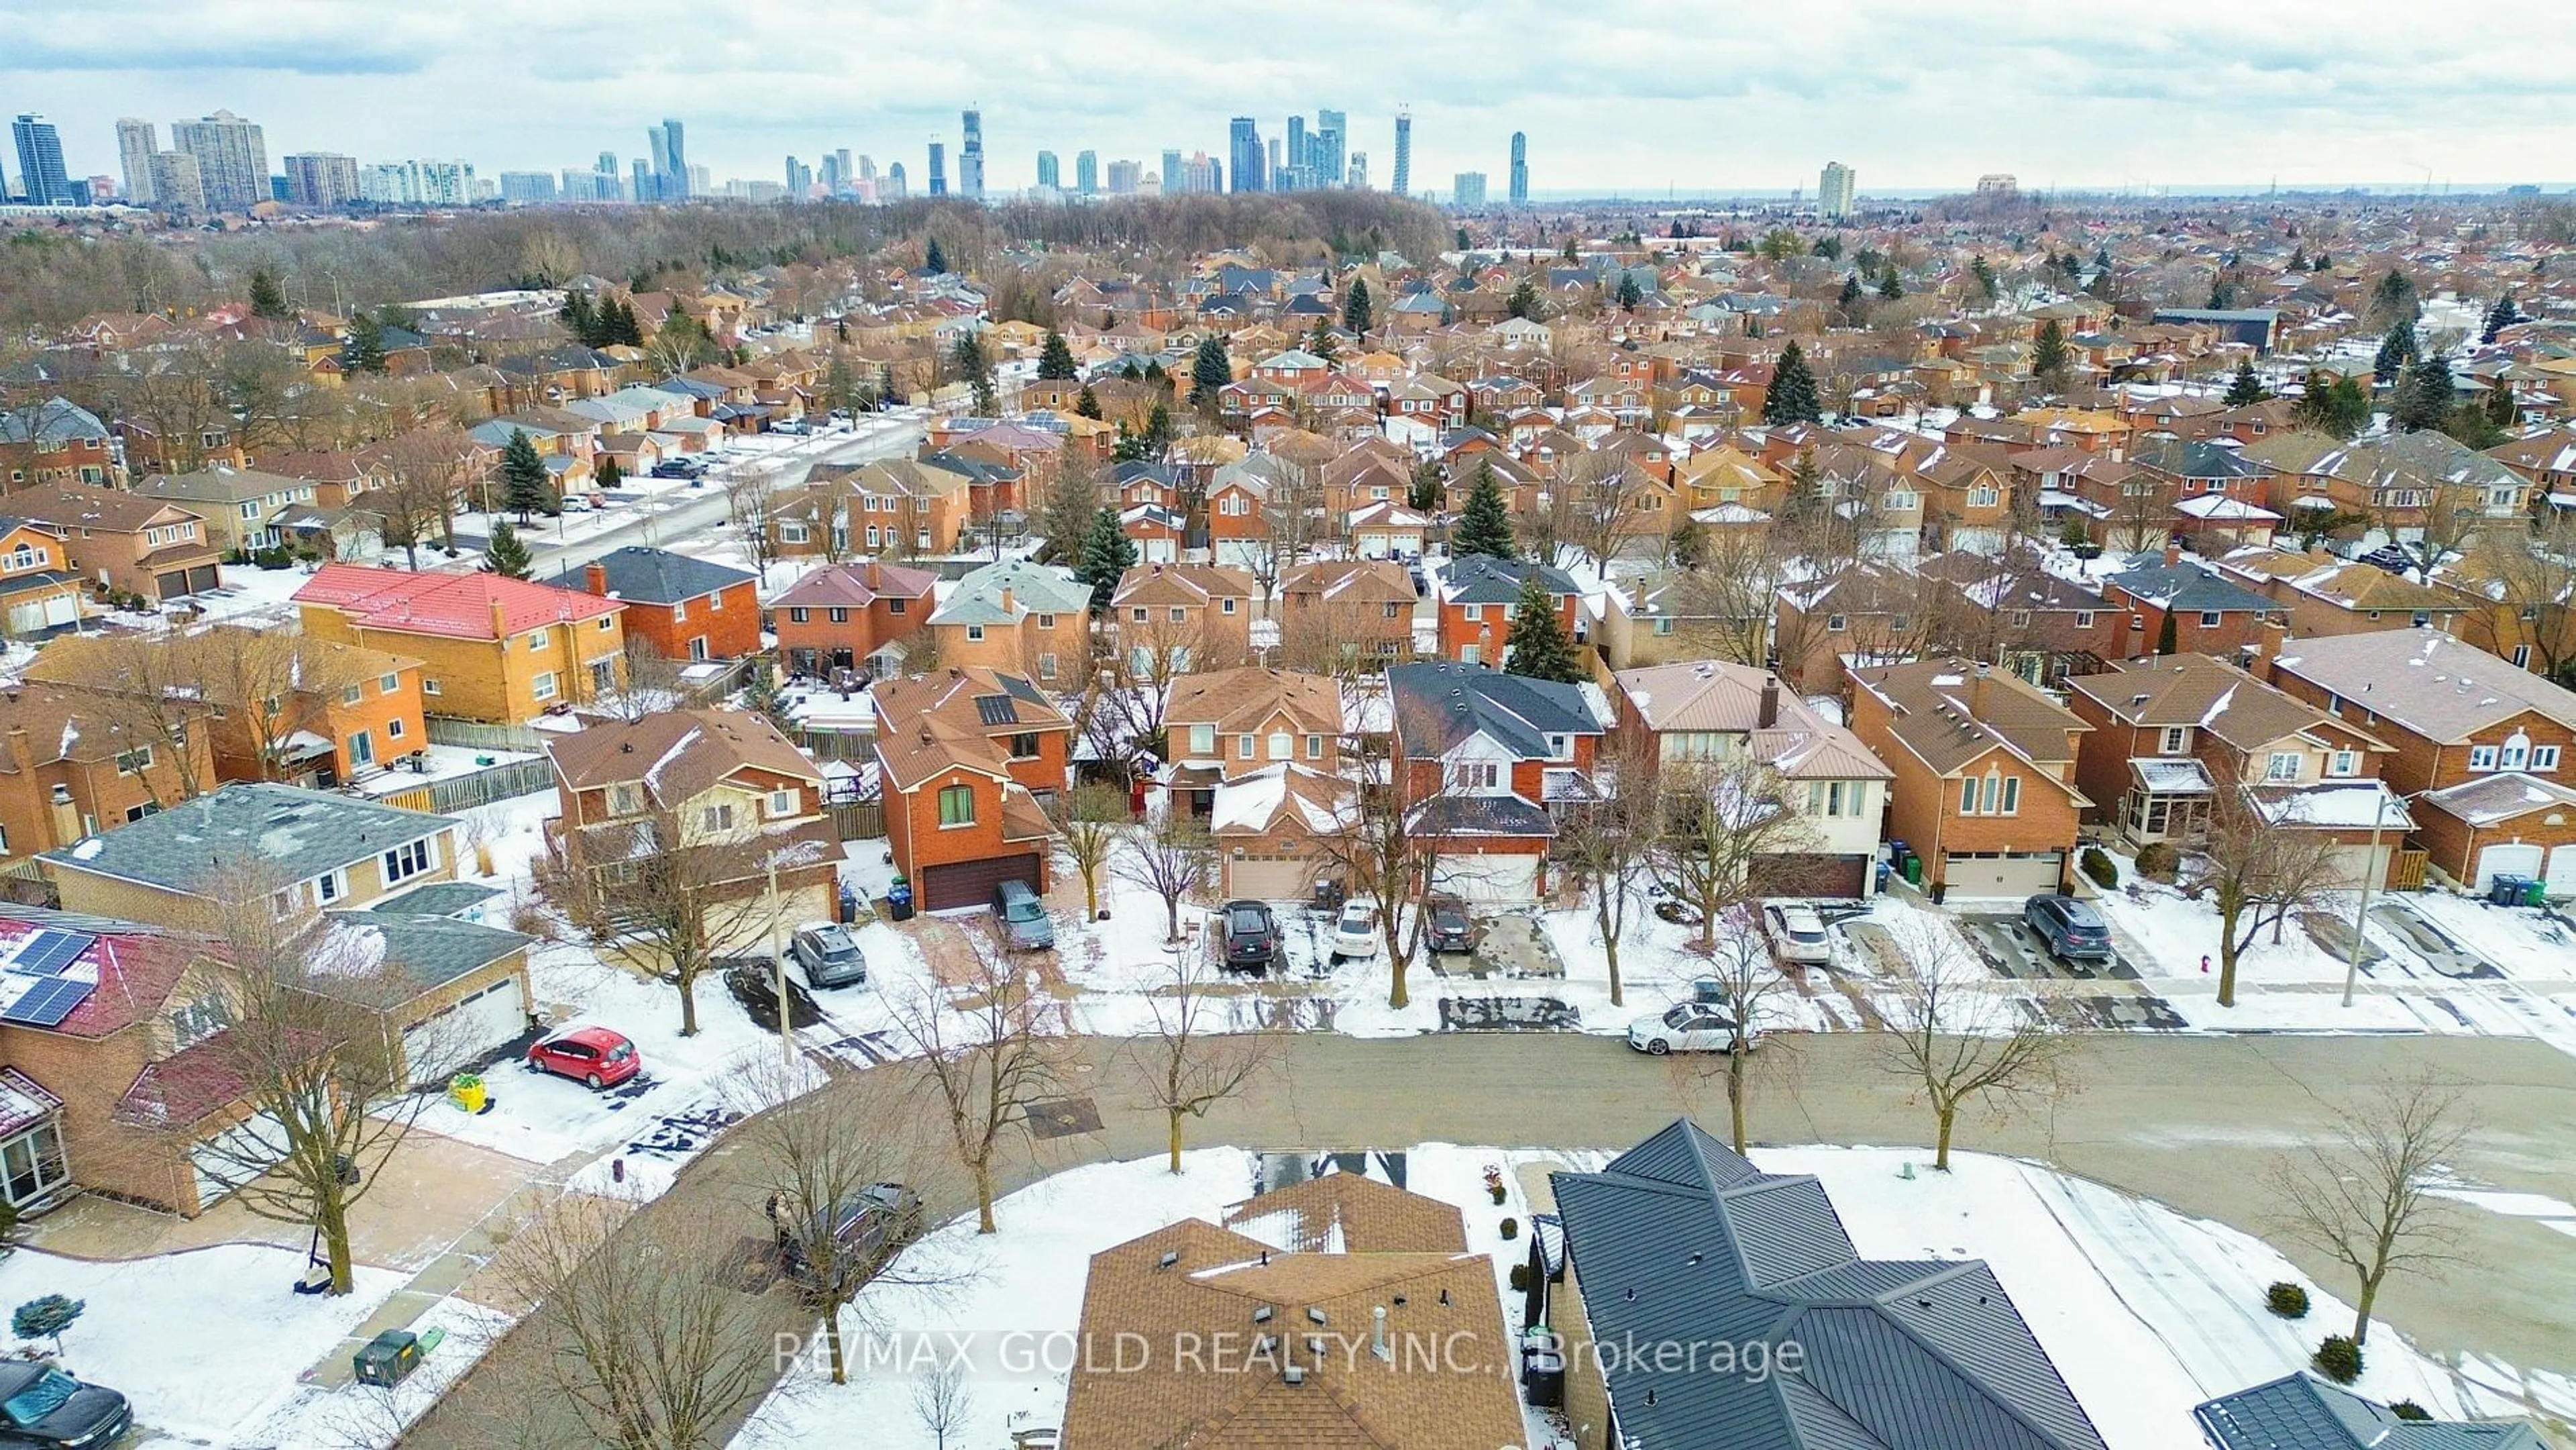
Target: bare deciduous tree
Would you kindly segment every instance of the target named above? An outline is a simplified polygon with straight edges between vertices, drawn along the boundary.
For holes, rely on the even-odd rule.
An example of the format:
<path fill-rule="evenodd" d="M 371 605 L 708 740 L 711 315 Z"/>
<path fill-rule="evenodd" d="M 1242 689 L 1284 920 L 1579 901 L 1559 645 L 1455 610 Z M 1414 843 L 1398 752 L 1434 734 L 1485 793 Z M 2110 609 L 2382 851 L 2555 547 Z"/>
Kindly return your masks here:
<path fill-rule="evenodd" d="M 407 568 L 417 569 L 417 549 L 435 529 L 441 548 L 454 553 L 454 521 L 465 497 L 485 469 L 488 452 L 463 429 L 450 424 L 413 429 L 395 435 L 384 446 L 391 479 L 385 486 L 364 497 L 363 507 L 379 518 L 379 537 L 386 546 L 404 548 Z"/>
<path fill-rule="evenodd" d="M 2383 1082 L 2362 1101 L 2344 1107 L 2328 1142 L 2310 1143 L 2274 1166 L 2266 1181 L 2280 1202 L 2280 1228 L 2287 1237 L 2335 1260 L 2354 1274 L 2358 1290 L 2353 1342 L 2364 1343 L 2380 1290 L 2392 1272 L 2432 1267 L 2448 1260 L 2457 1241 L 2452 1202 L 2433 1193 L 2439 1171 L 2454 1158 L 2475 1126 L 2456 1089 L 2427 1074 Z"/>
<path fill-rule="evenodd" d="M 1595 931 L 1603 946 L 1612 1006 L 1625 1005 L 1619 948 L 1634 907 L 1652 874 L 1652 843 L 1663 814 L 1656 746 L 1650 738 L 1614 751 L 1599 776 L 1609 793 L 1608 799 L 1578 808 L 1564 820 L 1556 845 L 1558 854 L 1591 897 Z"/>
<path fill-rule="evenodd" d="M 952 1358 L 942 1360 L 915 1379 L 912 1395 L 913 1407 L 924 1428 L 933 1437 L 935 1450 L 947 1450 L 950 1436 L 961 1428 L 971 1411 L 973 1400 L 964 1366 Z"/>
<path fill-rule="evenodd" d="M 1167 1117 L 1169 1172 L 1181 1173 L 1185 1119 L 1203 1116 L 1217 1104 L 1243 1093 L 1274 1061 L 1276 1040 L 1270 1033 L 1225 1033 L 1225 997 L 1213 991 L 1215 970 L 1204 955 L 1183 946 L 1175 950 L 1170 971 L 1157 982 L 1145 1002 L 1153 1020 L 1153 1031 L 1134 1046 L 1138 1075 L 1148 1097 Z"/>
<path fill-rule="evenodd" d="M 1316 847 L 1325 864 L 1320 874 L 1338 880 L 1351 897 L 1372 900 L 1378 905 L 1381 936 L 1391 975 L 1389 1006 L 1399 1011 L 1409 1005 L 1408 971 L 1426 930 L 1425 898 L 1437 863 L 1436 843 L 1413 831 L 1414 808 L 1406 803 L 1398 774 L 1404 769 L 1390 733 L 1348 733 L 1340 745 L 1350 792 L 1337 808 L 1334 828 L 1316 835 Z"/>
<path fill-rule="evenodd" d="M 2268 799 L 2223 778 L 2212 795 L 2204 838 L 2192 861 L 2191 890 L 2208 892 L 2220 919 L 2218 1004 L 2233 1007 L 2240 959 L 2268 925 L 2278 945 L 2288 916 L 2347 883 L 2340 847 L 2330 831 L 2299 828 L 2302 798 L 2294 794 Z"/>
<path fill-rule="evenodd" d="M 949 991 L 932 985 L 889 1004 L 898 1026 L 922 1055 L 925 1081 L 957 1162 L 971 1177 L 977 1198 L 979 1234 L 994 1233 L 995 1165 L 1012 1130 L 1026 1123 L 1031 1104 L 1061 1093 L 1067 1074 L 1061 1010 L 1031 973 L 1023 973 L 988 931 L 978 928 L 963 933 L 974 955 L 967 979 Z"/>
<path fill-rule="evenodd" d="M 1817 833 L 1792 800 L 1788 783 L 1770 766 L 1743 752 L 1719 760 L 1667 762 L 1661 770 L 1662 817 L 1653 825 L 1650 864 L 1656 883 L 1695 915 L 1700 929 L 1694 944 L 1705 950 L 1714 940 L 1719 923 L 1734 908 L 1752 900 L 1760 888 L 1755 866 L 1760 858 L 1811 849 Z"/>
<path fill-rule="evenodd" d="M 1735 1151 L 1748 1151 L 1748 1120 L 1757 1045 L 1763 1045 L 1764 1055 L 1775 1067 L 1790 1050 L 1778 1036 L 1762 1036 L 1762 1025 L 1777 998 L 1795 992 L 1767 943 L 1742 911 L 1702 958 L 1703 975 L 1714 982 L 1724 1012 L 1732 1025 L 1726 1051 L 1721 1058 Z"/>
<path fill-rule="evenodd" d="M 1118 844 L 1130 826 L 1127 798 L 1114 788 L 1097 784 L 1085 784 L 1068 791 L 1057 792 L 1047 801 L 1046 812 L 1061 841 L 1066 854 L 1072 859 L 1085 887 L 1086 922 L 1099 918 L 1099 886 L 1103 870 L 1110 864 Z"/>
<path fill-rule="evenodd" d="M 2055 1097 L 2070 1086 L 2064 1068 L 2068 1040 L 2041 1013 L 1993 987 L 1946 921 L 1922 919 L 1891 929 L 1897 961 L 1894 988 L 1883 996 L 1882 1066 L 1913 1084 L 1933 1110 L 1937 1129 L 1935 1170 L 1947 1171 L 1957 1117 L 1963 1108 L 1983 1103 L 2008 1106 Z"/>
<path fill-rule="evenodd" d="M 766 577 L 766 569 L 778 560 L 779 540 L 776 526 L 778 507 L 782 500 L 775 471 L 764 464 L 737 469 L 729 476 L 726 487 L 729 522 L 741 534 L 755 571 Z"/>
<path fill-rule="evenodd" d="M 1111 869 L 1121 878 L 1156 894 L 1167 911 L 1167 943 L 1181 938 L 1180 905 L 1206 888 L 1214 880 L 1217 861 L 1215 844 L 1207 828 L 1185 808 L 1167 807 L 1159 819 L 1123 830 L 1123 849 L 1114 856 Z"/>

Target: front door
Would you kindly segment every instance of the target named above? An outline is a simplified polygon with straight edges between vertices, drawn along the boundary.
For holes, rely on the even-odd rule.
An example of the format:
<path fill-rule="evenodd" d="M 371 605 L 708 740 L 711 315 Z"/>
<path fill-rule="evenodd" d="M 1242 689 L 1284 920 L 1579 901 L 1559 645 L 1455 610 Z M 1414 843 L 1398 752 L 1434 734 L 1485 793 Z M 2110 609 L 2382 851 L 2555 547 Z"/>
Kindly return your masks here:
<path fill-rule="evenodd" d="M 709 658 L 707 641 L 704 636 L 691 638 L 688 646 L 689 658 L 695 661 L 703 661 Z"/>
<path fill-rule="evenodd" d="M 349 752 L 353 767 L 362 768 L 372 764 L 374 760 L 371 732 L 359 731 L 352 734 L 349 741 Z"/>

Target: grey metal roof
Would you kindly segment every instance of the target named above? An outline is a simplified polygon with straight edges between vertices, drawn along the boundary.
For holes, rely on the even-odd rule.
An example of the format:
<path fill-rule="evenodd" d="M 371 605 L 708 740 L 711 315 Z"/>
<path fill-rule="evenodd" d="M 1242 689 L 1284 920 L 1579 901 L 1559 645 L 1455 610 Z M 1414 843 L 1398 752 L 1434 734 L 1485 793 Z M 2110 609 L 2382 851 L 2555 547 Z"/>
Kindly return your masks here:
<path fill-rule="evenodd" d="M 752 573 L 664 550 L 629 545 L 610 552 L 596 561 L 604 572 L 607 591 L 619 599 L 664 606 L 703 597 L 757 578 Z M 567 570 L 545 582 L 577 591 L 588 592 L 588 565 Z"/>
<path fill-rule="evenodd" d="M 2443 1422 L 2402 1420 L 2386 1408 L 2301 1371 L 2196 1406 L 2194 1415 L 2217 1450 L 2546 1450 L 2545 1443 L 2529 1427 L 2517 1422 Z"/>
<path fill-rule="evenodd" d="M 1643 1450 L 2022 1450 L 2102 1450 L 2103 1441 L 1993 1275 L 1980 1261 L 1897 1263 L 1859 1259 L 1820 1184 L 1810 1176 L 1767 1175 L 1682 1119 L 1592 1174 L 1554 1174 L 1556 1199 L 1595 1344 L 1658 1344 L 1802 1346 L 1800 1366 L 1758 1381 L 1749 1375 L 1657 1368 L 1654 1360 L 1615 1360 L 1606 1375 L 1620 1436 Z"/>
<path fill-rule="evenodd" d="M 1434 759 L 1473 734 L 1485 734 L 1523 758 L 1538 759 L 1552 756 L 1547 737 L 1552 734 L 1598 734 L 1606 727 L 1594 714 L 1580 686 L 1532 679 L 1453 661 L 1430 661 L 1397 666 L 1385 672 L 1396 732 L 1406 758 Z"/>
<path fill-rule="evenodd" d="M 304 881 L 411 842 L 439 834 L 456 824 L 453 818 L 413 811 L 351 797 L 268 783 L 237 783 L 42 856 L 56 867 L 91 872 L 181 892 L 195 893 L 226 872 L 254 866 L 283 884 Z"/>

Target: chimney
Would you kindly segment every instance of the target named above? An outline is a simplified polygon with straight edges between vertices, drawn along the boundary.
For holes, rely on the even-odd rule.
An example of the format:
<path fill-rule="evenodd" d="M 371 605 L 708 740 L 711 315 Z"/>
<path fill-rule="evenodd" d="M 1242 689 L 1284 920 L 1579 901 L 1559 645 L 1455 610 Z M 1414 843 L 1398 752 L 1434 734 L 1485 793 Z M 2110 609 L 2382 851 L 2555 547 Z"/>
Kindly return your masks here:
<path fill-rule="evenodd" d="M 999 601 L 999 608 L 1006 615 L 1012 614 L 1014 606 L 1014 597 L 1013 590 L 1006 585 L 1000 592 Z"/>
<path fill-rule="evenodd" d="M 7 732 L 9 756 L 14 768 L 21 773 L 29 770 L 33 763 L 29 733 L 23 726 L 12 725 Z"/>
<path fill-rule="evenodd" d="M 493 639 L 498 640 L 506 639 L 509 632 L 506 624 L 504 607 L 497 593 L 490 601 L 490 622 Z"/>
<path fill-rule="evenodd" d="M 1974 665 L 1974 676 L 1970 700 L 1970 709 L 1981 720 L 1986 713 L 1986 706 L 1991 684 L 1991 670 L 1987 663 L 1980 661 Z"/>
<path fill-rule="evenodd" d="M 880 588 L 880 564 L 877 559 L 871 558 L 866 561 L 864 579 L 867 586 L 872 592 Z"/>
<path fill-rule="evenodd" d="M 2291 639 L 2287 622 L 2277 619 L 2267 619 L 2253 645 L 2253 654 L 2246 671 L 2259 681 L 2268 683 L 2273 679 L 2275 661 Z"/>
<path fill-rule="evenodd" d="M 1760 692 L 1757 728 L 1766 729 L 1774 727 L 1778 720 L 1780 696 L 1779 682 L 1776 676 L 1766 676 Z"/>
<path fill-rule="evenodd" d="M 596 596 L 606 597 L 608 590 L 606 570 L 602 562 L 594 560 L 586 565 L 586 587 L 588 592 Z"/>
<path fill-rule="evenodd" d="M 2164 547 L 2163 556 L 2163 563 L 2169 567 L 2180 564 L 2181 546 L 2179 540 L 2169 537 Z"/>
<path fill-rule="evenodd" d="M 1388 1310 L 1382 1305 L 1373 1308 L 1372 1315 L 1373 1325 L 1371 1353 L 1382 1361 L 1392 1362 L 1393 1354 L 1388 1332 Z"/>

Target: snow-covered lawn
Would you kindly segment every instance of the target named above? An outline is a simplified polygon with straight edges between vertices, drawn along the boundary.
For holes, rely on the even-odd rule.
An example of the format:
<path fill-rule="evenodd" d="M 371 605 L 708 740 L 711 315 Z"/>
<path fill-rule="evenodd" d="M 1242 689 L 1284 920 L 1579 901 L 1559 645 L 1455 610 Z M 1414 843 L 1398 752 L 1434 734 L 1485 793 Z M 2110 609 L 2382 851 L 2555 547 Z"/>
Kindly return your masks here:
<path fill-rule="evenodd" d="M 1821 1148 L 1756 1150 L 1765 1171 L 1818 1175 L 1861 1255 L 1879 1259 L 1987 1259 L 2113 1450 L 2203 1450 L 2192 1405 L 2303 1367 L 2319 1336 L 2348 1326 L 2349 1311 L 2267 1245 L 2242 1233 L 2022 1161 L 1961 1153 L 1947 1176 L 1923 1170 L 1917 1150 Z M 970 1216 L 941 1227 L 910 1252 L 963 1281 L 934 1290 L 892 1287 L 863 1293 L 845 1328 L 880 1335 L 980 1333 L 1066 1334 L 1078 1327 L 1088 1256 L 1183 1217 L 1214 1220 L 1253 1192 L 1257 1159 L 1236 1149 L 1191 1151 L 1182 1176 L 1168 1175 L 1160 1158 L 1077 1168 L 1004 1198 L 997 1207 L 1000 1234 L 978 1239 Z M 806 1356 L 734 1444 L 738 1450 L 862 1442 L 892 1450 L 933 1445 L 912 1405 L 915 1376 L 884 1365 L 835 1388 L 820 1356 Z M 1529 1217 L 1515 1171 L 1524 1165 L 1592 1168 L 1599 1158 L 1432 1144 L 1406 1152 L 1406 1186 L 1462 1208 L 1472 1251 L 1495 1256 L 1498 1288 L 1527 1245 L 1500 1239 L 1501 1217 Z M 1011 1431 L 1059 1423 L 1067 1380 L 1040 1368 L 1007 1371 L 979 1351 L 968 1420 L 950 1444 L 1003 1445 Z M 2437 1415 L 2508 1412 L 2503 1396 L 2479 1394 L 2382 1324 L 2373 1336 L 2361 1391 L 2381 1400 L 2412 1399 Z M 2280 1279 L 2305 1284 L 2315 1305 L 2305 1321 L 2279 1321 L 2263 1308 L 2264 1287 Z M 1511 1198 L 1496 1208 L 1483 1190 L 1483 1165 L 1503 1165 Z M 2473 1364 L 2472 1372 L 2488 1383 L 2513 1384 L 2512 1370 Z"/>
<path fill-rule="evenodd" d="M 130 1261 L 90 1262 L 20 1249 L 0 1264 L 0 1301 L 12 1305 L 50 1293 L 86 1301 L 86 1312 L 63 1337 L 62 1364 L 79 1378 L 123 1391 L 132 1404 L 137 1424 L 166 1437 L 213 1445 L 273 1443 L 246 1434 L 296 1393 L 297 1377 L 371 1314 L 404 1280 L 399 1273 L 360 1266 L 351 1296 L 296 1296 L 289 1289 L 305 1268 L 303 1253 L 265 1246 L 227 1245 Z"/>

